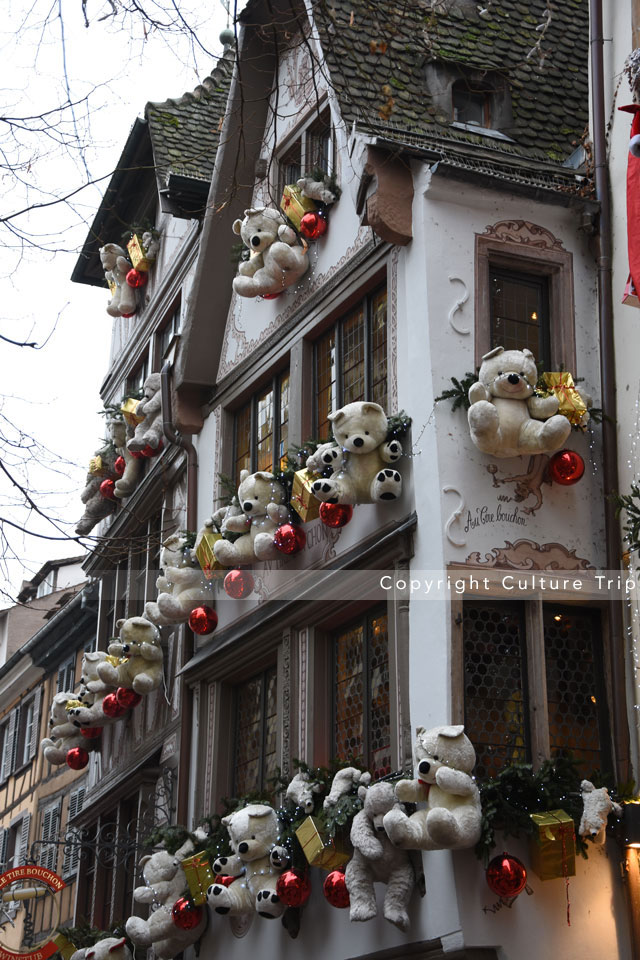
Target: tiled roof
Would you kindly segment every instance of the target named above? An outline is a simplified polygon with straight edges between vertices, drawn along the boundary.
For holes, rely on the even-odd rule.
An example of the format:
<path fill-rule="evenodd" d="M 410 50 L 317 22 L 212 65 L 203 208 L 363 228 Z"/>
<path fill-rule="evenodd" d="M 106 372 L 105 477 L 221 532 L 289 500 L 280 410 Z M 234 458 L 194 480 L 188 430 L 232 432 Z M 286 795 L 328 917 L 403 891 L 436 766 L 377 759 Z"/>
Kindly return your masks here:
<path fill-rule="evenodd" d="M 229 51 L 220 59 L 212 72 L 198 87 L 177 99 L 169 99 L 163 102 L 151 102 L 146 105 L 145 114 L 149 127 L 157 175 L 161 190 L 166 184 L 170 174 L 209 182 L 211 178 L 233 69 L 233 54 Z"/>
<path fill-rule="evenodd" d="M 387 139 L 409 143 L 419 147 L 437 147 L 447 155 L 468 154 L 470 145 L 478 149 L 478 156 L 507 165 L 548 170 L 552 179 L 572 181 L 575 171 L 561 167 L 576 147 L 588 124 L 588 0 L 553 0 L 551 21 L 544 32 L 546 0 L 485 0 L 484 4 L 461 0 L 316 0 L 315 14 L 332 83 L 338 93 L 342 114 L 349 128 L 355 121 L 359 128 Z M 448 63 L 458 71 L 486 70 L 506 79 L 511 93 L 513 123 L 509 125 L 509 139 L 495 139 L 451 126 L 451 120 L 428 87 L 427 73 Z M 539 52 L 545 56 L 541 67 Z"/>

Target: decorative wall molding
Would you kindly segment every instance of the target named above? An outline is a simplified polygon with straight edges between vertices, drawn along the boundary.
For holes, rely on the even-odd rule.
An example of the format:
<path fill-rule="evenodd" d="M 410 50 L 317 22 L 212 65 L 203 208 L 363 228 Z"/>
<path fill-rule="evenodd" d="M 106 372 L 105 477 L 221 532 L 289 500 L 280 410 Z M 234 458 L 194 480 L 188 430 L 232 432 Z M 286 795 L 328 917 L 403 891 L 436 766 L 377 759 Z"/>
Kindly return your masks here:
<path fill-rule="evenodd" d="M 452 329 L 457 333 L 461 335 L 468 335 L 472 332 L 470 327 L 464 328 L 457 326 L 454 321 L 454 317 L 457 311 L 461 310 L 464 304 L 468 301 L 469 295 L 467 286 L 464 280 L 460 277 L 449 275 L 448 279 L 450 283 L 458 282 L 462 284 L 463 288 L 462 296 L 458 298 L 449 311 L 448 316 L 448 321 Z"/>
<path fill-rule="evenodd" d="M 587 559 L 576 556 L 575 550 L 570 550 L 562 544 L 555 542 L 540 544 L 528 539 L 520 539 L 513 543 L 506 541 L 504 547 L 494 547 L 482 560 L 480 552 L 471 553 L 466 559 L 465 564 L 469 566 L 487 568 L 499 568 L 521 570 L 582 570 L 595 569 Z"/>
<path fill-rule="evenodd" d="M 389 404 L 390 410 L 395 413 L 399 411 L 398 398 L 397 361 L 397 311 L 398 289 L 398 264 L 400 252 L 398 247 L 394 247 L 390 260 L 390 287 L 388 301 L 388 325 L 389 331 L 388 350 L 390 381 Z"/>
<path fill-rule="evenodd" d="M 548 229 L 528 221 L 520 220 L 505 220 L 487 226 L 483 236 L 496 240 L 524 244 L 544 249 L 564 250 L 561 240 L 553 235 Z"/>
<path fill-rule="evenodd" d="M 283 633 L 280 648 L 282 707 L 282 718 L 280 726 L 281 734 L 281 749 L 280 762 L 282 775 L 289 778 L 292 774 L 291 765 L 291 740 L 290 736 L 291 726 L 291 632 L 287 630 Z"/>
<path fill-rule="evenodd" d="M 457 540 L 450 532 L 451 526 L 462 516 L 465 506 L 465 501 L 463 496 L 458 489 L 450 485 L 446 485 L 442 487 L 442 494 L 453 493 L 458 497 L 460 502 L 451 514 L 447 520 L 444 528 L 446 537 L 453 546 L 461 547 L 466 545 L 466 539 Z"/>

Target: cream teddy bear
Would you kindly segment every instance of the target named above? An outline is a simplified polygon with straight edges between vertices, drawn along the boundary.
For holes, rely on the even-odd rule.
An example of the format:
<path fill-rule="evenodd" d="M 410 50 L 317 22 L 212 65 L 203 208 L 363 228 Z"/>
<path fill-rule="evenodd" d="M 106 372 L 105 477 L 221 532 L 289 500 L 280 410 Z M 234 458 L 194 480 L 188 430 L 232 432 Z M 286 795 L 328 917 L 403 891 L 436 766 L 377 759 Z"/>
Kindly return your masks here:
<path fill-rule="evenodd" d="M 183 534 L 174 533 L 165 540 L 162 547 L 160 562 L 163 571 L 156 581 L 158 596 L 156 602 L 146 602 L 144 614 L 145 618 L 158 626 L 186 622 L 195 607 L 205 604 L 210 604 L 211 598 L 200 567 L 190 551 L 186 549 L 187 539 Z"/>
<path fill-rule="evenodd" d="M 336 195 L 329 189 L 324 180 L 317 181 L 310 177 L 304 177 L 297 180 L 297 186 L 300 190 L 302 195 L 309 198 L 328 205 L 333 204 L 337 199 Z"/>
<path fill-rule="evenodd" d="M 288 785 L 285 796 L 285 800 L 293 807 L 302 809 L 306 815 L 313 813 L 317 796 L 324 791 L 324 787 L 322 783 L 311 779 L 308 772 L 300 771 L 293 778 Z"/>
<path fill-rule="evenodd" d="M 136 310 L 136 299 L 135 290 L 126 283 L 126 275 L 133 268 L 124 249 L 115 243 L 106 243 L 99 251 L 102 266 L 105 272 L 106 282 L 115 284 L 115 291 L 106 309 L 108 314 L 114 317 L 132 315 Z"/>
<path fill-rule="evenodd" d="M 329 794 L 325 798 L 323 804 L 323 810 L 328 813 L 336 806 L 341 797 L 354 792 L 361 786 L 368 786 L 371 781 L 371 774 L 367 771 L 363 772 L 354 767 L 346 767 L 337 771 L 333 778 Z"/>
<path fill-rule="evenodd" d="M 86 507 L 83 515 L 76 525 L 75 532 L 78 536 L 86 536 L 103 519 L 115 511 L 117 505 L 114 500 L 106 498 L 101 494 L 100 489 L 103 480 L 110 477 L 115 479 L 114 464 L 116 455 L 113 445 L 109 442 L 95 452 L 94 457 L 101 457 L 106 472 L 98 476 L 90 472 L 87 474 L 85 487 L 81 494 L 81 501 Z"/>
<path fill-rule="evenodd" d="M 402 446 L 395 438 L 387 443 L 388 427 L 387 417 L 381 406 L 375 403 L 358 401 L 348 404 L 328 417 L 333 426 L 333 434 L 337 444 L 327 443 L 319 446 L 315 453 L 307 459 L 307 469 L 315 473 L 321 473 L 329 466 L 334 470 L 329 478 L 316 480 L 312 484 L 312 491 L 317 499 L 331 503 L 353 504 L 397 500 L 402 493 L 402 478 L 398 471 L 388 467 L 402 456 Z"/>
<path fill-rule="evenodd" d="M 468 419 L 472 440 L 479 450 L 499 458 L 550 453 L 561 449 L 572 429 L 569 420 L 558 413 L 558 400 L 554 395 L 545 398 L 533 396 L 538 376 L 536 362 L 529 349 L 505 351 L 503 347 L 497 347 L 482 358 L 478 381 L 470 387 Z"/>
<path fill-rule="evenodd" d="M 77 699 L 87 700 L 87 695 L 93 696 L 91 703 L 116 689 L 114 685 L 106 683 L 100 677 L 98 671 L 99 665 L 107 660 L 113 663 L 114 659 L 103 651 L 87 651 L 83 655 L 81 674 L 81 688 Z"/>
<path fill-rule="evenodd" d="M 193 843 L 188 839 L 173 855 L 162 849 L 140 860 L 145 886 L 134 888 L 133 897 L 137 903 L 155 906 L 147 920 L 132 915 L 126 922 L 125 929 L 134 946 L 147 947 L 153 946 L 154 955 L 161 960 L 170 960 L 200 939 L 207 923 L 207 914 L 203 908 L 200 920 L 193 929 L 183 930 L 177 927 L 172 918 L 173 904 L 187 891 L 187 881 L 181 862 L 193 853 Z"/>
<path fill-rule="evenodd" d="M 122 938 L 106 937 L 96 942 L 93 946 L 79 949 L 72 954 L 70 960 L 132 960 L 132 954 L 126 944 L 126 938 Z"/>
<path fill-rule="evenodd" d="M 399 849 L 392 844 L 385 831 L 383 821 L 386 814 L 401 807 L 397 802 L 392 784 L 381 781 L 367 787 L 361 786 L 357 792 L 363 803 L 363 808 L 353 819 L 350 836 L 354 851 L 353 856 L 346 868 L 345 880 L 350 899 L 350 921 L 365 921 L 377 916 L 377 909 L 374 882 L 381 882 L 387 885 L 384 901 L 384 918 L 404 932 L 409 928 L 408 906 L 415 883 L 415 875 L 409 852 Z"/>
<path fill-rule="evenodd" d="M 144 395 L 136 407 L 136 416 L 143 416 L 144 420 L 137 425 L 133 437 L 126 443 L 130 452 L 141 452 L 148 446 L 154 451 L 158 450 L 162 442 L 163 432 L 161 394 L 161 373 L 152 373 L 145 380 L 143 389 Z"/>
<path fill-rule="evenodd" d="M 251 253 L 249 260 L 240 263 L 238 273 L 233 282 L 233 288 L 239 296 L 250 298 L 278 294 L 298 280 L 307 271 L 309 263 L 306 248 L 298 245 L 296 232 L 285 223 L 277 209 L 260 207 L 245 210 L 243 220 L 237 219 L 233 224 L 232 230 L 240 236 Z"/>
<path fill-rule="evenodd" d="M 260 560 L 276 559 L 280 554 L 273 540 L 273 536 L 278 527 L 289 518 L 289 511 L 285 505 L 286 495 L 284 487 L 276 481 L 272 473 L 261 471 L 251 474 L 243 469 L 237 495 L 241 513 L 237 516 L 228 516 L 225 520 L 225 529 L 230 532 L 243 534 L 234 542 L 224 539 L 217 541 L 214 546 L 214 555 L 221 564 L 228 567 L 251 563 Z"/>
<path fill-rule="evenodd" d="M 115 481 L 114 494 L 116 498 L 121 499 L 128 497 L 133 493 L 137 486 L 142 473 L 142 459 L 132 456 L 127 446 L 127 440 L 134 434 L 124 421 L 119 419 L 109 419 L 107 424 L 117 455 L 124 459 L 125 464 L 124 473 Z"/>
<path fill-rule="evenodd" d="M 622 816 L 622 807 L 611 799 L 606 788 L 595 788 L 594 783 L 584 779 L 581 783 L 581 793 L 583 801 L 583 811 L 578 831 L 580 836 L 592 839 L 595 844 L 601 845 L 605 843 L 607 821 L 610 813 L 614 812 L 618 817 Z"/>
<path fill-rule="evenodd" d="M 235 915 L 256 912 L 264 918 L 277 918 L 283 914 L 285 907 L 276 892 L 277 881 L 281 871 L 289 864 L 286 848 L 276 845 L 280 830 L 277 816 L 272 807 L 264 804 L 250 804 L 221 820 L 228 830 L 233 856 L 218 858 L 213 865 L 214 874 L 243 878 L 241 883 L 231 883 L 228 887 L 217 883 L 210 886 L 207 892 L 208 903 L 217 913 Z"/>
<path fill-rule="evenodd" d="M 79 732 L 77 725 L 70 719 L 66 709 L 67 702 L 75 698 L 75 694 L 70 692 L 60 692 L 55 695 L 52 702 L 49 721 L 50 731 L 50 736 L 42 740 L 40 746 L 45 760 L 54 765 L 61 765 L 65 763 L 68 751 L 76 747 L 82 747 L 86 749 L 87 741 Z"/>
<path fill-rule="evenodd" d="M 414 747 L 417 780 L 400 780 L 396 786 L 396 797 L 401 802 L 413 802 L 426 801 L 426 807 L 408 816 L 398 806 L 384 815 L 384 827 L 392 843 L 404 849 L 427 850 L 446 848 L 459 849 L 473 846 L 480 839 L 481 823 L 481 808 L 479 791 L 471 775 L 475 762 L 475 750 L 466 736 L 462 725 L 438 726 L 428 731 L 419 726 Z"/>
<path fill-rule="evenodd" d="M 118 621 L 119 641 L 109 645 L 109 652 L 117 656 L 121 654 L 126 659 L 116 666 L 106 660 L 98 665 L 97 670 L 101 680 L 116 687 L 129 688 L 142 695 L 146 695 L 160 686 L 163 675 L 163 654 L 160 644 L 160 635 L 155 625 L 141 617 L 134 617 Z"/>

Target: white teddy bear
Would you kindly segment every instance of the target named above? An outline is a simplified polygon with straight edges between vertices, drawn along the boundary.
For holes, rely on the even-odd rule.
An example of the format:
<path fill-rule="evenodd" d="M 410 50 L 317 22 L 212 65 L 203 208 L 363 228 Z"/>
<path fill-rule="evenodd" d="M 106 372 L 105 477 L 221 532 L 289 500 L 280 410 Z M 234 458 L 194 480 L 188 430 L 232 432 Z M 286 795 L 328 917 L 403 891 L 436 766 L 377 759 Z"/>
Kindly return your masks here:
<path fill-rule="evenodd" d="M 572 427 L 569 420 L 558 412 L 558 401 L 556 396 L 542 397 L 533 396 L 538 375 L 534 356 L 528 349 L 505 351 L 503 347 L 496 347 L 482 358 L 478 381 L 470 387 L 468 419 L 472 440 L 479 450 L 500 458 L 551 453 L 560 449 L 568 438 Z"/>
<path fill-rule="evenodd" d="M 184 534 L 174 533 L 165 540 L 162 547 L 160 562 L 163 571 L 156 581 L 158 592 L 157 600 L 145 604 L 144 617 L 156 625 L 177 624 L 186 622 L 195 607 L 210 603 L 211 599 L 200 567 L 194 559 L 190 550 L 185 550 L 187 541 Z"/>
<path fill-rule="evenodd" d="M 116 498 L 122 499 L 131 495 L 137 487 L 142 471 L 142 460 L 131 455 L 127 445 L 129 430 L 124 420 L 116 419 L 109 419 L 107 424 L 117 455 L 122 457 L 125 462 L 125 468 L 123 474 L 115 481 L 114 494 Z"/>
<path fill-rule="evenodd" d="M 108 937 L 96 942 L 93 946 L 86 948 L 81 948 L 73 953 L 70 960 L 132 960 L 132 954 L 126 944 L 126 938 L 120 938 Z"/>
<path fill-rule="evenodd" d="M 239 296 L 251 298 L 258 296 L 271 296 L 279 293 L 296 282 L 307 271 L 309 263 L 306 248 L 298 245 L 296 232 L 285 223 L 280 213 L 274 208 L 260 208 L 245 209 L 243 220 L 237 219 L 233 224 L 232 230 L 240 236 L 251 253 L 250 259 L 240 263 L 238 274 L 233 281 L 233 288 Z"/>
<path fill-rule="evenodd" d="M 136 299 L 135 290 L 126 283 L 126 275 L 133 268 L 124 249 L 115 243 L 106 243 L 99 251 L 102 266 L 105 272 L 105 281 L 115 284 L 115 291 L 106 309 L 108 314 L 114 317 L 132 315 L 136 310 Z"/>
<path fill-rule="evenodd" d="M 606 788 L 595 788 L 594 783 L 584 779 L 581 783 L 581 791 L 583 802 L 583 811 L 578 831 L 580 836 L 589 837 L 597 845 L 604 844 L 606 837 L 606 827 L 609 814 L 613 811 L 618 817 L 622 816 L 622 807 L 611 799 Z"/>
<path fill-rule="evenodd" d="M 323 180 L 317 181 L 310 177 L 304 177 L 297 180 L 297 185 L 303 196 L 328 205 L 333 204 L 337 199 L 335 194 L 328 188 Z"/>
<path fill-rule="evenodd" d="M 152 373 L 145 380 L 143 390 L 145 394 L 137 405 L 135 410 L 136 416 L 143 416 L 144 420 L 137 425 L 133 437 L 127 441 L 128 450 L 132 452 L 141 452 L 148 446 L 154 451 L 158 450 L 162 442 L 163 431 L 161 395 L 161 373 Z"/>
<path fill-rule="evenodd" d="M 361 786 L 357 792 L 363 803 L 363 808 L 353 819 L 350 836 L 354 849 L 353 856 L 346 868 L 345 880 L 350 899 L 350 921 L 365 921 L 377 916 L 377 909 L 374 882 L 381 882 L 387 885 L 384 901 L 384 918 L 404 932 L 409 928 L 408 906 L 415 883 L 415 875 L 409 852 L 399 849 L 392 844 L 384 830 L 383 819 L 388 812 L 399 808 L 392 784 L 381 781 L 367 787 Z"/>
<path fill-rule="evenodd" d="M 311 779 L 308 772 L 300 771 L 293 778 L 288 785 L 286 790 L 285 799 L 296 808 L 302 809 L 305 814 L 311 814 L 314 809 L 316 796 L 324 791 L 324 787 L 322 783 Z"/>
<path fill-rule="evenodd" d="M 397 500 L 402 493 L 402 478 L 398 471 L 388 467 L 402 456 L 402 446 L 395 438 L 387 443 L 388 427 L 387 415 L 378 403 L 358 401 L 348 404 L 328 417 L 333 426 L 333 434 L 337 444 L 327 443 L 319 446 L 315 453 L 307 459 L 306 468 L 315 473 L 321 473 L 328 467 L 334 468 L 330 478 L 317 480 L 312 483 L 312 491 L 317 499 L 331 503 L 352 504 Z"/>
<path fill-rule="evenodd" d="M 323 803 L 323 810 L 327 812 L 331 811 L 336 805 L 341 797 L 353 792 L 357 788 L 361 786 L 368 786 L 371 781 L 371 774 L 367 771 L 363 772 L 354 767 L 346 767 L 337 771 L 333 779 L 330 791 Z"/>
<path fill-rule="evenodd" d="M 96 524 L 116 510 L 117 503 L 112 499 L 105 498 L 100 491 L 101 484 L 105 478 L 116 477 L 114 470 L 115 454 L 112 443 L 107 443 L 95 452 L 94 456 L 102 459 L 106 473 L 106 477 L 102 474 L 97 476 L 89 471 L 86 477 L 86 483 L 81 495 L 81 500 L 85 507 L 84 514 L 76 525 L 75 532 L 78 536 L 85 536 L 89 534 Z"/>
<path fill-rule="evenodd" d="M 88 695 L 93 697 L 91 703 L 116 689 L 114 685 L 106 683 L 100 677 L 98 671 L 99 665 L 108 660 L 113 663 L 113 658 L 103 651 L 87 651 L 83 655 L 81 674 L 81 688 L 77 698 L 88 702 Z"/>
<path fill-rule="evenodd" d="M 117 656 L 122 655 L 124 661 L 115 666 L 107 660 L 98 665 L 97 671 L 101 680 L 116 687 L 129 688 L 142 695 L 146 695 L 160 686 L 163 676 L 163 654 L 160 644 L 160 635 L 155 625 L 140 616 L 118 621 L 119 640 L 109 644 L 109 653 Z"/>
<path fill-rule="evenodd" d="M 153 910 L 147 920 L 132 915 L 126 922 L 125 929 L 134 946 L 147 947 L 153 946 L 154 955 L 161 960 L 169 960 L 199 940 L 206 926 L 208 916 L 203 908 L 201 921 L 193 929 L 181 930 L 172 920 L 172 905 L 187 891 L 187 880 L 181 864 L 193 851 L 193 843 L 188 839 L 173 855 L 162 849 L 140 860 L 145 886 L 135 888 L 133 896 L 137 903 L 152 905 Z"/>
<path fill-rule="evenodd" d="M 217 913 L 234 915 L 251 913 L 255 910 L 260 916 L 271 919 L 281 916 L 285 907 L 276 892 L 277 881 L 281 872 L 288 864 L 288 856 L 285 848 L 277 845 L 279 826 L 276 814 L 272 807 L 262 804 L 250 804 L 221 820 L 228 830 L 233 856 L 218 858 L 213 865 L 214 874 L 243 878 L 241 883 L 231 883 L 228 887 L 217 883 L 210 886 L 207 892 L 208 903 Z"/>
<path fill-rule="evenodd" d="M 75 694 L 70 692 L 60 692 L 55 695 L 52 702 L 49 721 L 50 731 L 50 736 L 41 741 L 41 750 L 45 759 L 50 763 L 56 765 L 64 765 L 69 750 L 76 747 L 82 747 L 86 749 L 87 739 L 80 734 L 77 726 L 69 717 L 66 707 L 67 702 L 75 698 Z"/>
<path fill-rule="evenodd" d="M 481 808 L 479 791 L 471 775 L 476 760 L 474 747 L 466 736 L 462 725 L 436 727 L 426 731 L 423 727 L 418 727 L 414 749 L 417 779 L 399 781 L 396 786 L 396 797 L 401 802 L 413 802 L 426 801 L 426 806 L 409 816 L 398 807 L 384 815 L 384 827 L 390 839 L 395 845 L 405 849 L 425 850 L 442 849 L 460 849 L 473 846 L 480 839 L 481 825 Z"/>
<path fill-rule="evenodd" d="M 228 567 L 276 558 L 281 555 L 273 542 L 273 536 L 278 527 L 289 519 L 289 511 L 285 505 L 286 495 L 284 487 L 276 481 L 273 474 L 262 471 L 251 474 L 243 469 L 237 495 L 241 511 L 240 515 L 227 517 L 224 522 L 226 531 L 243 534 L 234 542 L 224 539 L 217 541 L 214 546 L 214 555 L 221 564 Z"/>

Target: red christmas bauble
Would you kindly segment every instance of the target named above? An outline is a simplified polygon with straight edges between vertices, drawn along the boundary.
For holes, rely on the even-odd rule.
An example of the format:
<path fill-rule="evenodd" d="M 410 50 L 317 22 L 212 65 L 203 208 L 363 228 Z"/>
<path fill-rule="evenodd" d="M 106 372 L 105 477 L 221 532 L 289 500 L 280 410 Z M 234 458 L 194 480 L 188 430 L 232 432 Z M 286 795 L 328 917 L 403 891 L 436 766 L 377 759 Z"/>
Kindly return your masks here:
<path fill-rule="evenodd" d="M 271 300 L 275 299 L 281 295 L 281 291 L 277 293 L 263 294 L 262 297 L 267 300 Z"/>
<path fill-rule="evenodd" d="M 125 709 L 129 709 L 138 705 L 142 701 L 142 696 L 131 688 L 118 687 L 115 694 L 118 704 Z"/>
<path fill-rule="evenodd" d="M 577 453 L 570 450 L 563 450 L 556 453 L 550 458 L 548 466 L 549 476 L 553 482 L 563 485 L 571 485 L 576 483 L 582 478 L 585 468 L 584 459 Z"/>
<path fill-rule="evenodd" d="M 119 703 L 115 693 L 109 693 L 103 698 L 102 705 L 103 712 L 108 718 L 115 719 L 121 717 L 126 713 L 127 709 L 125 706 Z"/>
<path fill-rule="evenodd" d="M 115 482 L 111 479 L 107 478 L 101 482 L 99 490 L 101 495 L 106 499 L 111 500 L 115 500 L 115 492 L 114 494 Z"/>
<path fill-rule="evenodd" d="M 118 456 L 114 464 L 114 471 L 118 477 L 122 477 L 126 468 L 126 464 L 125 460 L 123 456 Z"/>
<path fill-rule="evenodd" d="M 307 875 L 301 875 L 292 870 L 286 870 L 280 876 L 277 881 L 276 892 L 282 902 L 288 907 L 301 907 L 308 901 L 311 894 L 311 885 Z"/>
<path fill-rule="evenodd" d="M 205 635 L 213 632 L 217 626 L 218 622 L 218 616 L 215 610 L 208 606 L 204 605 L 195 608 L 191 613 L 188 620 L 189 628 L 195 633 L 199 635 Z"/>
<path fill-rule="evenodd" d="M 337 908 L 347 908 L 350 904 L 349 894 L 346 885 L 345 876 L 343 872 L 339 870 L 334 870 L 328 874 L 324 882 L 323 888 L 324 896 L 331 905 Z"/>
<path fill-rule="evenodd" d="M 505 852 L 490 861 L 486 871 L 486 878 L 489 887 L 494 894 L 501 897 L 516 897 L 524 889 L 527 879 L 527 872 L 522 862 L 515 857 Z"/>
<path fill-rule="evenodd" d="M 224 886 L 228 887 L 238 878 L 233 876 L 222 875 L 216 877 L 215 882 Z"/>
<path fill-rule="evenodd" d="M 353 515 L 353 506 L 346 504 L 333 504 L 325 502 L 320 504 L 319 515 L 323 523 L 329 527 L 334 528 L 338 528 L 344 526 L 349 523 Z"/>
<path fill-rule="evenodd" d="M 80 728 L 80 735 L 88 739 L 95 739 L 101 736 L 103 727 L 86 727 L 84 728 Z"/>
<path fill-rule="evenodd" d="M 318 212 L 307 212 L 302 218 L 300 224 L 300 232 L 303 237 L 309 240 L 315 240 L 322 236 L 327 232 L 328 224 L 326 218 Z"/>
<path fill-rule="evenodd" d="M 123 313 L 120 315 L 124 318 L 130 318 L 134 316 L 136 311 L 134 310 L 133 312 L 129 313 Z"/>
<path fill-rule="evenodd" d="M 225 576 L 224 583 L 224 589 L 228 596 L 235 599 L 242 599 L 252 593 L 255 585 L 254 579 L 249 570 L 233 569 Z"/>
<path fill-rule="evenodd" d="M 175 925 L 180 929 L 186 931 L 195 929 L 200 923 L 202 919 L 203 913 L 202 907 L 196 905 L 189 899 L 185 897 L 180 897 L 174 904 L 172 908 L 172 919 Z"/>
<path fill-rule="evenodd" d="M 148 444 L 140 452 L 142 457 L 147 458 L 152 458 L 159 455 L 163 449 L 163 441 L 161 437 L 157 447 L 155 448 Z"/>
<path fill-rule="evenodd" d="M 280 552 L 287 555 L 292 555 L 303 549 L 306 543 L 306 535 L 303 529 L 299 525 L 290 523 L 283 523 L 277 529 L 274 534 L 273 539 L 275 545 Z"/>
<path fill-rule="evenodd" d="M 69 767 L 74 770 L 81 770 L 88 764 L 89 758 L 88 752 L 83 747 L 75 747 L 67 751 L 66 762 Z"/>
<path fill-rule="evenodd" d="M 130 455 L 135 459 L 139 460 L 145 458 L 145 454 L 141 451 L 129 451 Z"/>
<path fill-rule="evenodd" d="M 146 272 L 135 269 L 131 269 L 126 275 L 126 281 L 128 285 L 134 289 L 144 287 L 148 281 L 148 275 Z"/>

